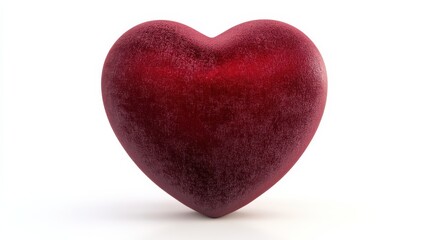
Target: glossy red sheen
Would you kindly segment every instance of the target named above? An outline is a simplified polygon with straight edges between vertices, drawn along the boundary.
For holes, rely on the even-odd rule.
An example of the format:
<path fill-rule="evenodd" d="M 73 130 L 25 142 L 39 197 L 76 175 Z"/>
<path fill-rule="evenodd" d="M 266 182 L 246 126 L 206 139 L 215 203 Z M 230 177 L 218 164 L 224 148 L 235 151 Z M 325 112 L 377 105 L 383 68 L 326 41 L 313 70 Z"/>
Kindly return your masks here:
<path fill-rule="evenodd" d="M 113 45 L 106 59 L 102 75 L 102 94 L 106 112 L 111 125 L 121 144 L 140 169 L 154 182 L 172 196 L 189 207 L 209 217 L 219 217 L 237 210 L 252 201 L 276 183 L 295 164 L 310 142 L 320 122 L 326 101 L 327 81 L 324 63 L 315 45 L 299 30 L 282 22 L 267 20 L 258 20 L 244 23 L 234 27 L 214 38 L 209 38 L 184 25 L 168 21 L 152 21 L 141 24 L 129 30 Z"/>

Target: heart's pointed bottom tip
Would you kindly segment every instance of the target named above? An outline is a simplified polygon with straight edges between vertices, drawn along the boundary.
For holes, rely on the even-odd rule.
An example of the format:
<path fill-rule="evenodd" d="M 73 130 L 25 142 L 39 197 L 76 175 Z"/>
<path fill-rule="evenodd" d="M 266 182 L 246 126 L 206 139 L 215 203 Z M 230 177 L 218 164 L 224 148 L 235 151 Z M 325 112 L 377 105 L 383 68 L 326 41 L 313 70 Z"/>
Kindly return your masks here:
<path fill-rule="evenodd" d="M 225 216 L 229 214 L 230 213 L 211 213 L 197 212 L 200 214 L 203 216 L 204 216 L 211 219 L 217 219 Z"/>
<path fill-rule="evenodd" d="M 194 209 L 195 212 L 204 217 L 214 219 L 221 218 L 233 213 L 234 213 L 240 209 L 234 210 L 214 210 L 209 211 L 207 210 L 196 210 Z"/>

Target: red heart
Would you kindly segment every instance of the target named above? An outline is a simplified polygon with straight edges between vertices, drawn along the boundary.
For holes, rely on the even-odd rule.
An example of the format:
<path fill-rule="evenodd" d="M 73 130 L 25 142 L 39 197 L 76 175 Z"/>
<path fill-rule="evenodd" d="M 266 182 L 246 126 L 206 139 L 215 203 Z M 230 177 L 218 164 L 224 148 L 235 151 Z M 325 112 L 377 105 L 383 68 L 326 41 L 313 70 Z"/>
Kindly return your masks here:
<path fill-rule="evenodd" d="M 102 76 L 102 92 L 105 109 L 112 128 L 123 147 L 141 170 L 156 184 L 185 205 L 209 217 L 219 217 L 237 210 L 252 201 L 280 180 L 296 162 L 309 144 L 320 122 L 325 105 L 327 90 L 327 79 L 324 64 L 319 52 L 310 39 L 297 29 L 282 22 L 267 20 L 257 20 L 238 25 L 214 38 L 209 38 L 184 25 L 168 21 L 152 21 L 141 24 L 126 32 L 112 47 L 106 59 Z"/>

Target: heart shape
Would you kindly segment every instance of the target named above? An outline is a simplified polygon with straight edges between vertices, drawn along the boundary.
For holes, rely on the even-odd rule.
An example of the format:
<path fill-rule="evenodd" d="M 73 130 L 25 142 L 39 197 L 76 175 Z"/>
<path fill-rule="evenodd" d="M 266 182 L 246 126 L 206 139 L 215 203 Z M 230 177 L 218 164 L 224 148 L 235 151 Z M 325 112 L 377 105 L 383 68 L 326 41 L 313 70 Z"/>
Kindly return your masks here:
<path fill-rule="evenodd" d="M 105 61 L 102 76 L 102 92 L 105 109 L 112 128 L 123 147 L 139 168 L 154 182 L 173 197 L 189 207 L 209 217 L 219 217 L 232 212 L 249 203 L 271 187 L 285 175 L 300 157 L 313 137 L 323 114 L 327 92 L 327 77 L 322 57 L 310 39 L 297 29 L 285 23 L 269 20 L 257 20 L 240 24 L 213 38 L 209 38 L 184 25 L 169 21 L 150 21 L 136 26 L 120 37 L 111 49 Z"/>

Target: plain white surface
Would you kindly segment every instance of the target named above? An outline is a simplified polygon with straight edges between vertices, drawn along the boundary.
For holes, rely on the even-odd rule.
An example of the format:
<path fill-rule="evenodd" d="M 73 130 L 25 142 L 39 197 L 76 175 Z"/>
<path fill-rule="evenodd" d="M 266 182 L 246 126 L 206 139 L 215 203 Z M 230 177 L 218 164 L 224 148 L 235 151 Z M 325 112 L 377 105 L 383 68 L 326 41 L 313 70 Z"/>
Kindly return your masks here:
<path fill-rule="evenodd" d="M 429 69 L 429 17 L 425 1 L 217 1 L 50 1 L 8 0 L 0 3 L 2 29 L 0 34 L 1 52 L 1 84 L 0 239 L 208 239 L 429 239 L 428 175 Z M 280 20 L 298 27 L 315 42 L 325 59 L 329 80 L 328 102 L 323 120 L 313 141 L 298 163 L 277 185 L 243 209 L 220 219 L 208 219 L 197 214 L 182 205 L 155 186 L 131 161 L 116 139 L 107 121 L 101 100 L 100 77 L 105 56 L 116 39 L 128 29 L 144 21 L 159 19 L 174 20 L 190 26 L 209 36 L 214 36 L 241 22 L 260 18 Z"/>

